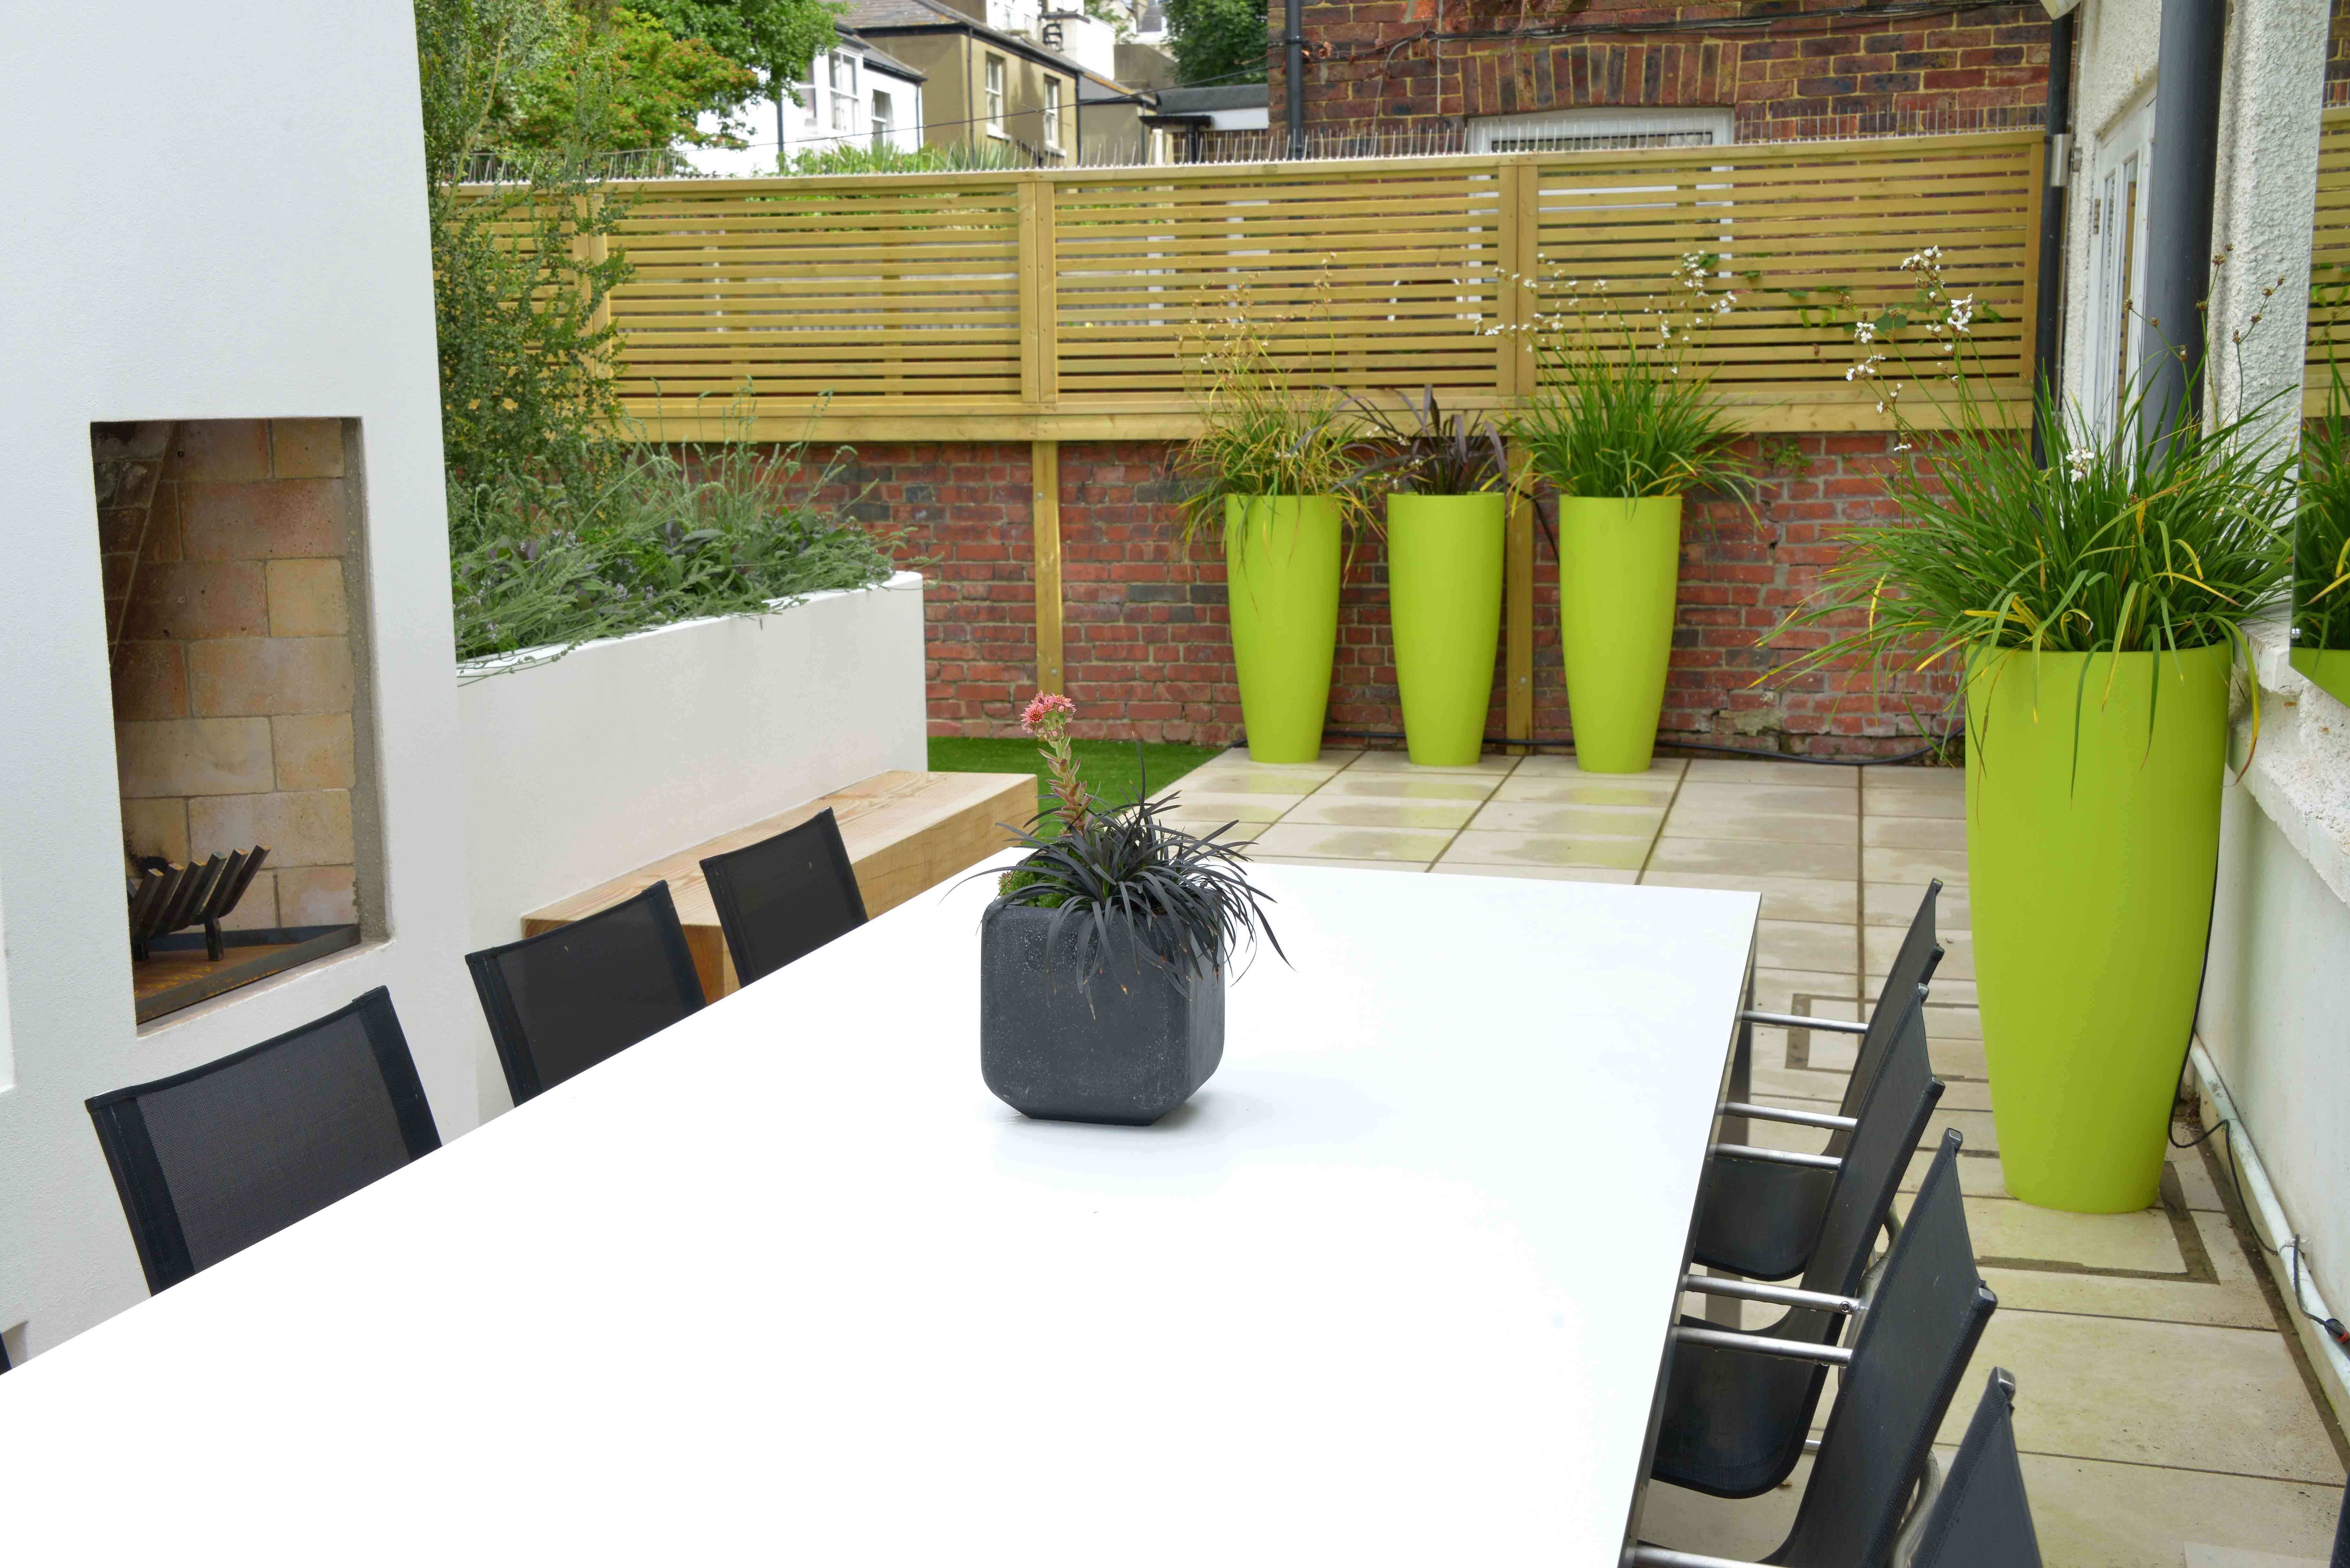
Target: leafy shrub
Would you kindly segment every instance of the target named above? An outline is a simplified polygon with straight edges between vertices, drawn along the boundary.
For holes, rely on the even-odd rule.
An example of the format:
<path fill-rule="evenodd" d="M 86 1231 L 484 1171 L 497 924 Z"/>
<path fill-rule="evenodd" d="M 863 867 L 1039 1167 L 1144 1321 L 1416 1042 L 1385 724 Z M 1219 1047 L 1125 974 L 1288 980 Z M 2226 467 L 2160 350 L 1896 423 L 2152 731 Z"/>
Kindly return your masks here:
<path fill-rule="evenodd" d="M 836 176 L 899 173 L 954 172 L 1035 167 L 1036 161 L 1008 143 L 991 142 L 983 144 L 925 144 L 911 150 L 888 144 L 878 146 L 846 143 L 822 147 L 790 155 L 785 161 L 781 172 L 792 176 Z"/>

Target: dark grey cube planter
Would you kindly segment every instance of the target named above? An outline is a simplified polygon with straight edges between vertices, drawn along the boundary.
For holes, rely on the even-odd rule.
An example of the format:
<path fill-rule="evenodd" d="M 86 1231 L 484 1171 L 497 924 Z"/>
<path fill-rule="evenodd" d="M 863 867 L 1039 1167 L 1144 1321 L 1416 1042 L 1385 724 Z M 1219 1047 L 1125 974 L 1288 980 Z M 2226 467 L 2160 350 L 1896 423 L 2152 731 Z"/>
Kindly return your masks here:
<path fill-rule="evenodd" d="M 1047 949 L 1055 910 L 992 904 L 982 925 L 982 1070 L 990 1091 L 1026 1116 L 1036 1118 L 1137 1126 L 1153 1124 L 1180 1106 L 1215 1072 L 1223 1053 L 1224 976 L 1216 969 L 1189 979 L 1157 961 L 1127 928 L 1113 924 L 1106 949 L 1097 943 L 1083 965 L 1078 959 L 1078 917 L 1071 917 Z"/>

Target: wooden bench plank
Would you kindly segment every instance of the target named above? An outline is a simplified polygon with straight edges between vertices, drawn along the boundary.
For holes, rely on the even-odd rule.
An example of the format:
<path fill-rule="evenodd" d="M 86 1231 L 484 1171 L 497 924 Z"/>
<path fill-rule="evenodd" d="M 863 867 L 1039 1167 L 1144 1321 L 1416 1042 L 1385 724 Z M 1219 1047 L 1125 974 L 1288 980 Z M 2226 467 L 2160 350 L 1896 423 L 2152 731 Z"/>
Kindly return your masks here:
<path fill-rule="evenodd" d="M 666 879 L 707 995 L 713 1000 L 738 988 L 700 860 L 748 846 L 806 822 L 828 806 L 835 812 L 868 916 L 877 916 L 981 862 L 1012 842 L 1002 825 L 1024 826 L 1036 813 L 1037 780 L 1030 774 L 925 773 L 892 770 L 705 841 L 528 914 L 523 919 L 524 935 L 535 936 L 617 903 Z"/>

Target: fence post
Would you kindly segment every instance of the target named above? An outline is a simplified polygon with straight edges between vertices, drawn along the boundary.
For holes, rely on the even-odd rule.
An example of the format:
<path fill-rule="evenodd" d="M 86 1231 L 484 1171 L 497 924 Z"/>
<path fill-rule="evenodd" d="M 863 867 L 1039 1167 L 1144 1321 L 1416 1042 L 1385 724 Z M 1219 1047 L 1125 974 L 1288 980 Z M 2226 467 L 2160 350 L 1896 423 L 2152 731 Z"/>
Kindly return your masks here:
<path fill-rule="evenodd" d="M 1507 157 L 1502 162 L 1501 263 L 1498 269 L 1496 307 L 1503 336 L 1496 370 L 1497 390 L 1513 404 L 1534 392 L 1538 369 L 1533 329 L 1540 297 L 1529 283 L 1538 276 L 1539 172 L 1533 158 Z M 1531 739 L 1534 726 L 1534 526 L 1531 498 L 1521 495 L 1511 507 L 1505 522 L 1505 561 L 1503 620 L 1504 737 L 1514 742 Z M 1528 748 L 1512 745 L 1508 752 L 1523 755 Z"/>
<path fill-rule="evenodd" d="M 1534 522 L 1532 495 L 1520 493 L 1510 507 L 1505 524 L 1504 628 L 1504 736 L 1511 741 L 1531 740 L 1534 727 Z M 1514 745 L 1505 749 L 1511 754 L 1525 754 L 1531 748 Z"/>
<path fill-rule="evenodd" d="M 1044 440 L 1033 441 L 1031 462 L 1036 684 L 1041 692 L 1062 693 L 1064 689 L 1064 636 L 1061 542 L 1058 501 L 1057 441 Z"/>
<path fill-rule="evenodd" d="M 1057 402 L 1057 337 L 1055 309 L 1056 288 L 1052 187 L 1040 172 L 1022 179 L 1017 187 L 1019 265 L 1018 287 L 1022 348 L 1022 402 L 1033 408 L 1051 407 Z"/>
<path fill-rule="evenodd" d="M 1531 330 L 1538 304 L 1538 296 L 1523 281 L 1536 277 L 1539 232 L 1538 172 L 1531 158 L 1509 157 L 1503 161 L 1499 169 L 1501 206 L 1495 310 L 1502 333 L 1496 368 L 1496 389 L 1504 398 L 1523 398 L 1534 390 L 1536 360 Z"/>

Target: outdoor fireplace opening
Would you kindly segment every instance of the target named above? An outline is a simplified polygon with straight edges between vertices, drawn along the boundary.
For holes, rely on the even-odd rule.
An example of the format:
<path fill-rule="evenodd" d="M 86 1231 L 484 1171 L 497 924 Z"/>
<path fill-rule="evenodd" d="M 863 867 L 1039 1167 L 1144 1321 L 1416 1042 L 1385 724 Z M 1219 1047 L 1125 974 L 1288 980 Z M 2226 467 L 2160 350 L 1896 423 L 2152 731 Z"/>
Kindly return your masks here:
<path fill-rule="evenodd" d="M 358 421 L 326 418 L 99 423 L 91 430 L 121 811 L 120 878 L 138 1019 L 141 1023 L 350 946 L 381 921 L 366 667 Z"/>

